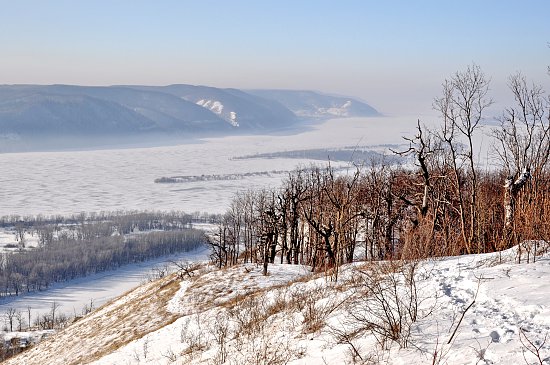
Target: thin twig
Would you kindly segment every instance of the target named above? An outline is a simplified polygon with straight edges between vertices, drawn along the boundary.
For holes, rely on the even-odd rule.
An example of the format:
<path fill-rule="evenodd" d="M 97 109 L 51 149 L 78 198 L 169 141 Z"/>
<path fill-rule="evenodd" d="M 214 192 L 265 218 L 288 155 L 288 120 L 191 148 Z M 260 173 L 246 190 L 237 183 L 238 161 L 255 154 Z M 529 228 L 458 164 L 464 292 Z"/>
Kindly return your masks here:
<path fill-rule="evenodd" d="M 452 341 L 464 317 L 468 310 L 475 304 L 479 290 L 481 281 L 482 278 L 478 278 L 478 284 L 476 292 L 473 300 L 470 304 L 463 312 L 460 319 L 457 324 L 452 334 L 447 343 L 448 344 L 450 344 Z"/>

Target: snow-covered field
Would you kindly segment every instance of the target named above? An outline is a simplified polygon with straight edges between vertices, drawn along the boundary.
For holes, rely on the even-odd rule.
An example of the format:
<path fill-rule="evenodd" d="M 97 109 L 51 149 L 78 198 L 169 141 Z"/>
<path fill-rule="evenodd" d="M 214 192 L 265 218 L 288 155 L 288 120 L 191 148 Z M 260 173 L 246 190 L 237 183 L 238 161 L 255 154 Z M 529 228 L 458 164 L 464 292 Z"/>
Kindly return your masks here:
<path fill-rule="evenodd" d="M 411 309 L 408 300 L 407 281 L 398 281 L 397 290 L 381 293 L 365 291 L 365 283 L 392 283 L 383 278 L 399 277 L 411 264 L 393 266 L 377 263 L 357 263 L 343 267 L 337 283 L 322 275 L 311 275 L 304 266 L 271 265 L 268 276 L 262 277 L 260 267 L 243 265 L 221 271 L 204 268 L 182 281 L 174 277 L 148 284 L 109 304 L 6 364 L 65 364 L 92 363 L 97 365 L 132 364 L 283 364 L 293 365 L 328 364 L 550 364 L 550 306 L 548 302 L 550 266 L 549 246 L 539 246 L 547 251 L 534 262 L 517 262 L 517 248 L 500 253 L 443 258 L 418 262 L 415 271 L 415 285 L 418 301 L 416 320 L 410 322 L 410 312 L 402 311 L 401 336 L 395 340 L 382 337 L 365 321 L 383 325 L 384 307 L 375 305 L 382 295 L 388 299 L 386 312 L 398 316 L 392 294 L 404 300 L 402 309 Z M 377 274 L 377 281 L 370 281 Z"/>
<path fill-rule="evenodd" d="M 285 174 L 253 176 L 244 180 L 202 181 L 173 184 L 155 184 L 154 180 L 161 177 L 239 174 L 251 172 L 282 171 L 292 170 L 298 165 L 307 165 L 312 161 L 295 159 L 255 159 L 235 160 L 231 158 L 245 155 L 310 148 L 329 148 L 359 145 L 363 146 L 402 143 L 401 136 L 414 134 L 415 117 L 384 118 L 336 119 L 313 125 L 310 129 L 275 135 L 238 136 L 208 139 L 195 143 L 161 147 L 79 151 L 0 154 L 0 164 L 2 171 L 0 178 L 0 215 L 57 214 L 122 210 L 174 210 L 192 212 L 222 213 L 235 192 L 243 189 L 276 186 Z"/>

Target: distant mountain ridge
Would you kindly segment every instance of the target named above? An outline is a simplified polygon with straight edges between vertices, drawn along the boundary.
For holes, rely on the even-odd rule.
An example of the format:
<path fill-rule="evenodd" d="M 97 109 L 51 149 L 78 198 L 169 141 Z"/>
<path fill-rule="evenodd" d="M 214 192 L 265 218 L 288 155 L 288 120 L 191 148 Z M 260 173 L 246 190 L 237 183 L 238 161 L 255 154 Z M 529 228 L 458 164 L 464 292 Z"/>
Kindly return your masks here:
<path fill-rule="evenodd" d="M 334 96 L 307 90 L 277 90 L 261 89 L 259 90 L 248 90 L 249 93 L 268 99 L 277 101 L 292 111 L 296 115 L 300 117 L 312 118 L 329 117 L 365 117 L 380 116 L 379 112 L 369 105 L 353 98 L 338 96 Z"/>
<path fill-rule="evenodd" d="M 237 132 L 251 132 L 274 131 L 294 126 L 302 119 L 340 117 L 367 117 L 380 115 L 377 111 L 367 104 L 352 98 L 331 96 L 311 91 L 277 90 L 242 90 L 229 88 L 225 89 L 212 87 L 176 84 L 165 86 L 152 86 L 130 85 L 108 86 L 40 85 L 0 85 L 0 142 L 55 136 L 59 138 L 65 136 L 100 137 L 146 136 L 152 133 L 191 136 L 224 135 Z"/>

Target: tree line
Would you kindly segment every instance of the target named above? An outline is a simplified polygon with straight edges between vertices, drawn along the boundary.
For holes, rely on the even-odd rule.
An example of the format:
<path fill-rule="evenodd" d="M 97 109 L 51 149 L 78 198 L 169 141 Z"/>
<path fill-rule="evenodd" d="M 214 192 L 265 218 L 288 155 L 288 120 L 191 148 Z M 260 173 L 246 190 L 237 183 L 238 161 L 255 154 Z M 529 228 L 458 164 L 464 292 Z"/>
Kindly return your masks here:
<path fill-rule="evenodd" d="M 443 83 L 442 95 L 434 100 L 434 109 L 440 114 L 441 124 L 429 129 L 418 120 L 415 136 L 405 137 L 409 148 L 393 153 L 408 158 L 414 167 L 393 164 L 382 158 L 351 167 L 347 173 L 336 173 L 332 166 L 300 168 L 290 173 L 279 188 L 267 190 L 241 192 L 235 196 L 230 207 L 220 220 L 216 233 L 209 238 L 213 261 L 220 267 L 241 262 L 255 262 L 263 264 L 266 273 L 268 263 L 280 262 L 303 264 L 337 273 L 337 267 L 358 257 L 371 260 L 390 259 L 409 259 L 436 256 L 491 252 L 505 249 L 525 240 L 548 240 L 550 232 L 550 101 L 540 86 L 529 84 L 521 73 L 511 76 L 508 83 L 516 102 L 498 117 L 500 125 L 492 129 L 494 158 L 491 166 L 480 164 L 475 139 L 480 137 L 486 111 L 493 103 L 488 95 L 489 80 L 478 66 L 472 65 L 465 70 L 457 72 Z"/>
<path fill-rule="evenodd" d="M 0 217 L 0 228 L 9 228 L 19 225 L 30 231 L 45 225 L 58 226 L 66 226 L 105 221 L 117 223 L 117 229 L 121 229 L 121 233 L 129 233 L 132 229 L 137 228 L 142 230 L 153 229 L 169 229 L 175 227 L 181 227 L 190 223 L 215 221 L 218 217 L 214 214 L 202 213 L 200 212 L 188 213 L 176 211 L 169 212 L 155 211 L 104 211 L 100 212 L 83 212 L 66 216 L 62 215 L 30 215 L 26 216 L 16 215 L 6 215 Z"/>
<path fill-rule="evenodd" d="M 46 289 L 51 284 L 89 275 L 95 273 L 112 269 L 131 263 L 139 262 L 179 252 L 186 252 L 200 247 L 206 241 L 203 231 L 189 228 L 187 221 L 177 214 L 139 213 L 140 214 L 115 215 L 106 220 L 104 215 L 100 220 L 81 220 L 79 224 L 61 225 L 38 225 L 34 228 L 39 240 L 38 247 L 27 250 L 21 249 L 11 253 L 3 253 L 0 259 L 0 296 L 20 295 L 20 293 Z M 27 221 L 26 224 L 32 226 L 32 222 Z"/>

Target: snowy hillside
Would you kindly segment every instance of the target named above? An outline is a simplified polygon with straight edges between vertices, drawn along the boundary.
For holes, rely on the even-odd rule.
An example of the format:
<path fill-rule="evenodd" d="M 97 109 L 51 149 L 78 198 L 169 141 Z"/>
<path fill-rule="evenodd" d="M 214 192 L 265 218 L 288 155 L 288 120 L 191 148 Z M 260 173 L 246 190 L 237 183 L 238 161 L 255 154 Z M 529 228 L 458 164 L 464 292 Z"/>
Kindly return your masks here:
<path fill-rule="evenodd" d="M 342 267 L 336 283 L 322 274 L 310 274 L 307 267 L 288 265 L 270 265 L 268 277 L 261 276 L 261 268 L 248 264 L 220 271 L 204 266 L 181 280 L 175 275 L 147 284 L 108 304 L 15 358 L 8 360 L 6 364 L 221 364 L 527 364 L 550 363 L 550 313 L 549 294 L 550 257 L 547 244 L 539 244 L 539 251 L 544 251 L 534 262 L 530 243 L 524 247 L 520 258 L 517 247 L 501 253 L 442 258 L 413 263 L 358 263 Z"/>
<path fill-rule="evenodd" d="M 178 84 L 165 86 L 142 86 L 138 85 L 98 87 L 67 85 L 0 85 L 0 143 L 0 152 L 32 149 L 33 145 L 61 145 L 57 148 L 81 146 L 83 141 L 110 138 L 116 141 L 124 137 L 145 138 L 177 135 L 194 137 L 232 134 L 236 131 L 250 133 L 283 130 L 297 125 L 303 118 L 369 116 L 379 115 L 371 107 L 354 99 L 333 97 L 313 92 L 271 92 L 267 90 L 249 93 L 236 89 L 223 89 L 211 87 Z M 71 145 L 66 136 L 79 139 Z"/>
<path fill-rule="evenodd" d="M 317 92 L 306 90 L 250 90 L 248 93 L 277 101 L 292 111 L 298 116 L 305 118 L 357 117 L 362 116 L 380 116 L 379 112 L 369 105 L 353 98 L 333 96 Z"/>
<path fill-rule="evenodd" d="M 237 113 L 234 111 L 224 111 L 224 105 L 220 101 L 214 100 L 210 100 L 200 99 L 196 104 L 208 109 L 216 114 L 220 116 L 225 120 L 229 122 L 233 127 L 239 127 L 239 124 L 237 120 Z"/>
<path fill-rule="evenodd" d="M 210 111 L 234 127 L 238 127 L 239 131 L 250 131 L 275 130 L 294 125 L 297 121 L 296 115 L 287 108 L 278 102 L 270 99 L 263 98 L 243 92 L 237 89 L 225 89 L 203 86 L 178 84 L 159 87 L 146 86 L 148 87 L 136 86 L 131 87 L 170 94 L 201 106 Z"/>

